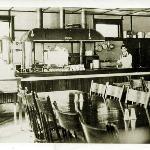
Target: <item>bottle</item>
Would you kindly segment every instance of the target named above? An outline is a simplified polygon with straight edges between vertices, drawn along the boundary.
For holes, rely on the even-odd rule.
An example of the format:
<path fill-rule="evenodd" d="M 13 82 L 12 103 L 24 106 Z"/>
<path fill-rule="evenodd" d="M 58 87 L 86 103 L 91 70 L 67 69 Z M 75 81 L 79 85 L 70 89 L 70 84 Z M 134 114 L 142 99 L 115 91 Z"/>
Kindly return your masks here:
<path fill-rule="evenodd" d="M 83 100 L 83 94 L 81 93 L 80 92 L 79 97 L 80 109 L 81 111 L 83 107 L 84 98 Z"/>
<path fill-rule="evenodd" d="M 80 110 L 80 105 L 79 100 L 78 93 L 75 93 L 74 96 L 75 107 L 75 111 L 79 112 L 77 111 Z"/>
<path fill-rule="evenodd" d="M 124 119 L 125 127 L 125 131 L 129 131 L 128 130 L 130 122 L 129 111 L 128 109 L 125 109 Z"/>
<path fill-rule="evenodd" d="M 131 129 L 134 130 L 135 130 L 136 123 L 136 119 L 135 108 L 131 108 L 130 121 L 131 119 Z"/>

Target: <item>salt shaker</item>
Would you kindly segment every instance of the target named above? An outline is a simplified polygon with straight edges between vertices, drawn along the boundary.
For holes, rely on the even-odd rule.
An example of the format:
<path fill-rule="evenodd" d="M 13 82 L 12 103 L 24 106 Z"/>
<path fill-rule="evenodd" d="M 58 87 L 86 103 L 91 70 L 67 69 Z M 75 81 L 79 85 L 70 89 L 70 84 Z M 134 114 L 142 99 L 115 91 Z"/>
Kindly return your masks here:
<path fill-rule="evenodd" d="M 131 122 L 131 129 L 134 130 L 135 130 L 136 121 L 136 117 L 135 110 L 134 108 L 131 108 L 131 112 L 130 116 Z"/>
<path fill-rule="evenodd" d="M 80 92 L 79 97 L 80 109 L 81 111 L 83 107 L 84 98 L 83 100 L 83 94 L 81 93 Z"/>
<path fill-rule="evenodd" d="M 129 114 L 129 110 L 127 109 L 125 109 L 124 120 L 125 126 L 125 130 L 128 131 L 130 120 Z"/>

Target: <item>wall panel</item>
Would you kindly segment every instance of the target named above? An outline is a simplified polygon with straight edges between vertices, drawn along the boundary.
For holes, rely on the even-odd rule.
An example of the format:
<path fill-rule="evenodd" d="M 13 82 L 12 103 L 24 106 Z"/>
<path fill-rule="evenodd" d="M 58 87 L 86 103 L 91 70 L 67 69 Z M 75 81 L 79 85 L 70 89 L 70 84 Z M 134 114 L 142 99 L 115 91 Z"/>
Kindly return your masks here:
<path fill-rule="evenodd" d="M 60 24 L 59 17 L 59 13 L 43 13 L 43 27 L 46 28 L 59 28 L 60 27 L 59 24 Z"/>
<path fill-rule="evenodd" d="M 14 18 L 15 24 L 14 23 L 15 28 L 14 26 L 15 29 L 30 30 L 37 27 L 37 16 L 36 12 L 11 12 L 11 15 L 15 16 L 15 20 Z"/>

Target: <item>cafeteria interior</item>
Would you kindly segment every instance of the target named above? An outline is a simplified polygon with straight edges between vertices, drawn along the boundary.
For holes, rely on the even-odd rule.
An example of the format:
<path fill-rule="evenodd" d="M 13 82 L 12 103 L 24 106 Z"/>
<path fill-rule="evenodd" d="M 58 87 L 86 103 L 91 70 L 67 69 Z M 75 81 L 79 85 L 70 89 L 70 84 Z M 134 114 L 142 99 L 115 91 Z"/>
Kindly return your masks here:
<path fill-rule="evenodd" d="M 25 7 L 0 7 L 0 105 L 0 143 L 52 143 L 105 144 L 150 144 L 150 41 L 150 31 L 149 27 L 150 23 L 150 8 L 109 8 L 65 7 Z"/>

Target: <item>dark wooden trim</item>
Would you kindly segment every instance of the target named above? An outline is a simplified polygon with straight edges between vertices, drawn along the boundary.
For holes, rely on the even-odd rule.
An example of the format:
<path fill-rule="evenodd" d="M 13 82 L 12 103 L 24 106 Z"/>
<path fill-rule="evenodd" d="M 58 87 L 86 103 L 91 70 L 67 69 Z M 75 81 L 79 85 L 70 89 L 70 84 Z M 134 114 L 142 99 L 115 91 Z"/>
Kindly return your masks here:
<path fill-rule="evenodd" d="M 95 23 L 99 23 L 112 24 L 116 24 L 120 25 L 122 21 L 122 19 L 94 19 L 95 21 Z"/>
<path fill-rule="evenodd" d="M 0 15 L 0 20 L 3 21 L 9 21 L 7 22 L 11 21 L 11 16 L 8 15 L 10 14 L 6 15 Z"/>
<path fill-rule="evenodd" d="M 120 26 L 120 37 L 123 38 L 123 17 L 122 15 L 121 20 L 122 20 Z"/>
<path fill-rule="evenodd" d="M 65 28 L 65 10 L 63 10 L 63 28 Z"/>
<path fill-rule="evenodd" d="M 14 29 L 15 32 L 26 32 L 31 30 L 19 29 Z"/>
<path fill-rule="evenodd" d="M 94 19 L 95 21 L 94 17 L 96 16 L 92 15 L 93 23 L 93 27 L 92 27 L 94 30 Z"/>
<path fill-rule="evenodd" d="M 71 43 L 71 53 L 73 53 L 73 43 L 71 41 L 70 45 Z"/>
<path fill-rule="evenodd" d="M 34 66 L 35 64 L 35 43 L 33 41 L 33 47 L 32 51 L 34 56 Z M 32 63 L 33 65 L 33 62 Z"/>
<path fill-rule="evenodd" d="M 35 12 L 36 14 L 36 11 L 31 11 L 19 10 L 10 10 L 13 12 L 28 12 L 26 13 L 30 12 L 28 13 L 32 12 Z M 8 11 L 8 10 L 7 9 L 7 11 Z"/>
<path fill-rule="evenodd" d="M 9 37 L 11 37 L 11 30 L 10 32 L 11 26 L 11 22 L 9 20 Z M 8 15 L 10 18 L 11 14 L 11 10 L 8 11 Z"/>
<path fill-rule="evenodd" d="M 12 38 L 11 36 L 12 40 L 15 40 L 14 31 L 14 16 L 11 16 L 11 32 L 12 36 L 11 34 Z"/>
<path fill-rule="evenodd" d="M 39 8 L 39 20 L 36 20 L 40 22 L 40 24 L 39 28 L 43 28 L 43 13 L 42 8 Z"/>
<path fill-rule="evenodd" d="M 133 22 L 132 24 L 133 19 L 132 21 L 132 16 L 130 16 L 130 26 L 131 24 L 130 28 L 131 26 L 131 32 L 133 28 Z"/>

